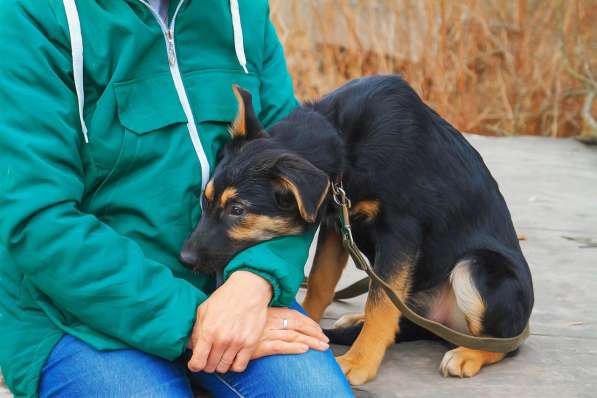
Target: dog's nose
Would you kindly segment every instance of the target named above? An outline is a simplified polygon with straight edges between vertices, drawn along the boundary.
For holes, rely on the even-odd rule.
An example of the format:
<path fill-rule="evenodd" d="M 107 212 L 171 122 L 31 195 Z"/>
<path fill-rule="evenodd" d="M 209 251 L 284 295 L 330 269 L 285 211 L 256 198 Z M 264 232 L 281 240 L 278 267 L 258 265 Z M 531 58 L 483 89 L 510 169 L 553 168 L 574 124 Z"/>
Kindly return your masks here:
<path fill-rule="evenodd" d="M 198 261 L 198 257 L 195 251 L 193 250 L 183 249 L 180 254 L 180 261 L 184 264 L 188 266 L 195 266 Z"/>

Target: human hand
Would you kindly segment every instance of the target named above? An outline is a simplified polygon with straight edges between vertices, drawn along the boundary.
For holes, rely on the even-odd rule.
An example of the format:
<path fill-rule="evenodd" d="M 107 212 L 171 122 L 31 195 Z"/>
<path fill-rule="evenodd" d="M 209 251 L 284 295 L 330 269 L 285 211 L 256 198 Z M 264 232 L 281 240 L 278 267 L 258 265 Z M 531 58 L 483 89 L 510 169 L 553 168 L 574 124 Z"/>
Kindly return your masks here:
<path fill-rule="evenodd" d="M 268 305 L 272 296 L 272 288 L 268 281 L 257 275 L 247 271 L 237 271 L 205 301 L 197 309 L 197 316 L 188 345 L 194 351 L 187 367 L 194 372 L 204 371 L 226 373 L 231 367 L 235 372 L 244 370 L 255 351 L 262 335 L 268 318 Z"/>
<path fill-rule="evenodd" d="M 318 324 L 310 318 L 295 310 L 287 308 L 269 308 L 267 323 L 260 341 L 251 358 L 254 359 L 270 355 L 279 354 L 298 354 L 306 352 L 309 348 L 325 352 L 329 347 L 329 341 Z M 241 371 L 245 369 L 238 370 L 232 369 L 235 371 Z"/>

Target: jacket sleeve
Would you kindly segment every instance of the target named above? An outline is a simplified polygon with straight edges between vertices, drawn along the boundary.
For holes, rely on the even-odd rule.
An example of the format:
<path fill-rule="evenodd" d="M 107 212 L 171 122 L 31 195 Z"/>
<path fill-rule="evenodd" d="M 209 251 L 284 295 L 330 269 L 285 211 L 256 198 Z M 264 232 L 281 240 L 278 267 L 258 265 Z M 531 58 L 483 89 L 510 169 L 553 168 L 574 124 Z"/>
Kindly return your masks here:
<path fill-rule="evenodd" d="M 314 233 L 313 229 L 303 235 L 284 237 L 261 243 L 245 250 L 234 257 L 225 269 L 224 275 L 225 279 L 233 272 L 241 269 L 251 271 L 267 279 L 272 285 L 274 293 L 271 305 L 278 306 L 287 306 L 292 303 L 304 276 L 304 268 Z M 292 81 L 287 69 L 284 53 L 273 25 L 268 17 L 266 21 L 264 62 L 261 74 L 261 90 L 260 95 L 262 108 L 259 117 L 263 124 L 267 128 L 290 113 L 298 104 L 293 92 Z"/>
<path fill-rule="evenodd" d="M 120 235 L 93 215 L 81 211 L 81 201 L 84 194 L 83 167 L 81 158 L 82 140 L 72 76 L 72 61 L 67 33 L 60 28 L 49 2 L 30 3 L 6 2 L 15 4 L 0 8 L 0 138 L 0 242 L 29 283 L 50 298 L 56 307 L 92 328 L 141 350 L 169 359 L 179 356 L 184 350 L 195 316 L 197 305 L 205 299 L 205 294 L 186 281 L 175 277 L 167 266 L 144 257 L 141 249 L 135 242 Z"/>

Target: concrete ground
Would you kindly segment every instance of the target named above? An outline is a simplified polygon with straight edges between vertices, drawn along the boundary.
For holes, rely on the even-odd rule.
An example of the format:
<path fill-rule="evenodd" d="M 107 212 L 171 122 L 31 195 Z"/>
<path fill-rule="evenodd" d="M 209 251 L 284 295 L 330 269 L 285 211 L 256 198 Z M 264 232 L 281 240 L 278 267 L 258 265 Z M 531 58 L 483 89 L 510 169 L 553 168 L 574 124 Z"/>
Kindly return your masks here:
<path fill-rule="evenodd" d="M 355 389 L 359 397 L 481 397 L 487 398 L 509 396 L 550 398 L 597 397 L 597 147 L 590 148 L 571 140 L 558 140 L 530 137 L 503 138 L 467 136 L 471 143 L 481 154 L 496 180 L 510 208 L 517 232 L 527 238 L 521 244 L 532 271 L 535 291 L 535 305 L 531 320 L 531 335 L 517 356 L 483 369 L 479 375 L 469 379 L 443 378 L 437 370 L 446 348 L 442 344 L 434 342 L 414 342 L 394 345 L 387 353 L 377 379 Z M 323 323 L 328 326 L 342 314 L 362 311 L 365 296 L 346 302 L 333 304 L 327 311 Z M 344 286 L 362 277 L 363 273 L 349 265 L 339 285 Z M 346 347 L 335 347 L 336 354 L 344 352 Z"/>
<path fill-rule="evenodd" d="M 445 348 L 441 343 L 427 342 L 405 343 L 393 346 L 387 353 L 378 376 L 374 381 L 354 389 L 359 397 L 437 397 L 442 396 L 491 398 L 506 396 L 551 398 L 597 397 L 597 265 L 597 148 L 586 147 L 572 140 L 555 140 L 529 137 L 495 138 L 468 136 L 472 144 L 479 150 L 499 184 L 509 206 L 518 232 L 528 238 L 521 243 L 533 274 L 535 289 L 535 305 L 531 321 L 531 335 L 517 356 L 483 369 L 479 375 L 470 379 L 443 378 L 437 370 Z M 323 323 L 328 326 L 342 314 L 360 312 L 364 303 L 364 296 L 344 303 L 334 303 L 327 312 Z M 349 265 L 339 287 L 361 278 L 362 273 Z M 336 353 L 342 353 L 346 347 L 335 347 Z M 5 398 L 10 395 L 0 392 L 0 398 Z"/>

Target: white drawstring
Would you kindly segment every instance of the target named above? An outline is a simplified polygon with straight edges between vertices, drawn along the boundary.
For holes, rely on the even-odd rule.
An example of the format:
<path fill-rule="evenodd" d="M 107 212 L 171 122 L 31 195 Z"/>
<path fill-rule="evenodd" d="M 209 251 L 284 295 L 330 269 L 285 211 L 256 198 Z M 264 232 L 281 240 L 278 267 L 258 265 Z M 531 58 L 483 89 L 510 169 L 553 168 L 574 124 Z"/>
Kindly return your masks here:
<path fill-rule="evenodd" d="M 238 2 L 237 0 L 230 0 L 230 6 L 232 18 L 233 31 L 234 37 L 234 43 L 236 55 L 239 63 L 243 69 L 245 73 L 249 73 L 248 72 L 246 65 L 247 64 L 244 49 L 243 36 L 240 17 Z"/>
<path fill-rule="evenodd" d="M 79 115 L 82 132 L 84 138 L 84 142 L 88 143 L 87 127 L 83 117 L 84 105 L 83 57 L 83 47 L 80 23 L 75 0 L 63 0 L 65 10 L 68 24 L 71 44 L 73 71 L 73 75 L 78 104 Z"/>
<path fill-rule="evenodd" d="M 73 75 L 78 104 L 79 116 L 84 142 L 88 144 L 88 130 L 83 116 L 84 108 L 84 100 L 85 96 L 84 91 L 83 68 L 83 46 L 79 16 L 76 5 L 75 0 L 63 0 L 63 4 L 65 9 L 69 30 L 71 45 L 73 69 Z M 245 73 L 248 73 L 244 47 L 243 36 L 238 3 L 238 0 L 230 0 L 230 5 L 234 37 L 234 42 L 235 50 L 238 61 Z"/>

